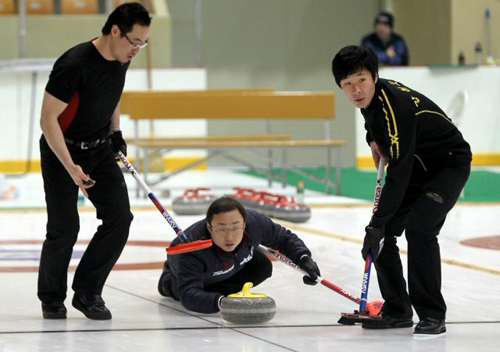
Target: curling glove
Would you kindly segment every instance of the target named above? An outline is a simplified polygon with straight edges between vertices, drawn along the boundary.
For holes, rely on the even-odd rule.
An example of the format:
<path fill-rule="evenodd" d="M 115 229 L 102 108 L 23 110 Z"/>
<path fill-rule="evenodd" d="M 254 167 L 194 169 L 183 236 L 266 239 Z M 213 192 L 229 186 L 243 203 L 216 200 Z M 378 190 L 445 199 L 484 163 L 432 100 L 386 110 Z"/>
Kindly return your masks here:
<path fill-rule="evenodd" d="M 123 140 L 122 132 L 120 131 L 112 131 L 109 137 L 111 142 L 111 147 L 114 153 L 116 153 L 116 154 L 120 151 L 122 152 L 124 156 L 127 156 L 127 145 L 124 139 Z"/>
<path fill-rule="evenodd" d="M 372 255 L 372 260 L 375 261 L 378 257 L 383 248 L 385 236 L 385 231 L 384 227 L 379 228 L 375 228 L 368 225 L 365 229 L 366 234 L 364 240 L 362 251 L 361 251 L 363 259 L 366 261 L 369 251 Z"/>
<path fill-rule="evenodd" d="M 315 285 L 317 284 L 316 280 L 320 275 L 321 277 L 320 271 L 317 264 L 316 263 L 310 256 L 306 255 L 305 255 L 299 260 L 298 264 L 301 269 L 307 273 L 308 274 L 303 277 L 303 280 L 304 284 L 311 285 Z"/>

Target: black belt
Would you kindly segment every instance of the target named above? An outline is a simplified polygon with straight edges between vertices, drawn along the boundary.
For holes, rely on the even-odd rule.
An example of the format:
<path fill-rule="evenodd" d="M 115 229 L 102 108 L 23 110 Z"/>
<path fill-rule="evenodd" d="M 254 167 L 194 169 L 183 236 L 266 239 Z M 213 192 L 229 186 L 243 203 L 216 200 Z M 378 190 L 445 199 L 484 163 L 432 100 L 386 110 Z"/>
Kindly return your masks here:
<path fill-rule="evenodd" d="M 108 136 L 92 141 L 85 141 L 79 142 L 81 141 L 76 141 L 66 138 L 65 139 L 66 144 L 70 145 L 71 146 L 85 150 L 86 149 L 91 149 L 95 148 L 104 143 L 108 140 Z"/>

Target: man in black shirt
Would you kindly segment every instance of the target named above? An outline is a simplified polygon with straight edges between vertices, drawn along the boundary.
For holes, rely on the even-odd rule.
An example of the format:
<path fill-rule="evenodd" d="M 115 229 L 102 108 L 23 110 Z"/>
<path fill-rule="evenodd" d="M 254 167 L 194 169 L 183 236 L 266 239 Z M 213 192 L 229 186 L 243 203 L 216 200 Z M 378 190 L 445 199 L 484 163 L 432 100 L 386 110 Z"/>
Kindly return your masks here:
<path fill-rule="evenodd" d="M 64 304 L 67 290 L 67 273 L 73 249 L 79 230 L 77 199 L 79 189 L 93 204 L 97 210 L 97 218 L 102 221 L 87 248 L 76 270 L 72 287 L 75 293 L 71 304 L 89 319 L 104 320 L 111 319 L 111 312 L 107 309 L 101 296 L 104 284 L 112 268 L 118 259 L 126 243 L 132 218 L 127 190 L 123 175 L 115 159 L 115 155 L 119 150 L 126 154 L 126 144 L 121 134 L 119 104 L 125 80 L 125 75 L 131 60 L 148 42 L 151 19 L 146 9 L 138 3 L 126 3 L 116 8 L 109 16 L 99 37 L 71 48 L 56 61 L 47 84 L 42 106 L 41 120 L 42 136 L 40 142 L 42 174 L 44 182 L 48 217 L 46 237 L 42 249 L 38 280 L 38 296 L 42 303 L 43 317 L 49 319 L 65 319 L 67 310 Z"/>
<path fill-rule="evenodd" d="M 445 323 L 446 305 L 441 292 L 441 274 L 440 251 L 437 237 L 448 213 L 454 206 L 469 176 L 472 156 L 469 145 L 448 116 L 429 98 L 399 82 L 378 78 L 378 57 L 369 47 L 347 46 L 338 52 L 332 63 L 332 70 L 336 82 L 353 104 L 361 110 L 365 120 L 366 138 L 377 166 L 381 158 L 386 158 L 389 164 L 386 179 L 377 210 L 366 230 L 362 253 L 364 260 L 371 251 L 377 272 L 381 292 L 385 301 L 382 311 L 382 321 L 363 323 L 363 328 L 374 329 L 412 327 L 412 304 L 421 320 L 414 329 L 416 334 L 439 334 L 446 331 Z M 404 230 L 408 244 L 408 280 L 409 294 L 407 293 L 396 238 L 402 235 Z"/>

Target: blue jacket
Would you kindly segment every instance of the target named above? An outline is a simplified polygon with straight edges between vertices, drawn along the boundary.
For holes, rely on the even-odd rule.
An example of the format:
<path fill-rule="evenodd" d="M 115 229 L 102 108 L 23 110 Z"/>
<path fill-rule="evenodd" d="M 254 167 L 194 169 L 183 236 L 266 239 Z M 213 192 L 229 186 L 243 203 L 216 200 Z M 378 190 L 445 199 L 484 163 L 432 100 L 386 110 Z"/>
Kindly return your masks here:
<path fill-rule="evenodd" d="M 296 263 L 304 255 L 312 254 L 301 239 L 289 230 L 275 223 L 267 217 L 255 211 L 246 209 L 246 227 L 242 242 L 232 253 L 224 252 L 215 245 L 203 250 L 175 255 L 168 255 L 167 259 L 171 269 L 173 285 L 177 284 L 179 299 L 184 307 L 189 310 L 204 313 L 214 313 L 219 311 L 218 303 L 221 293 L 203 291 L 204 287 L 224 280 L 238 273 L 253 256 L 254 250 L 261 244 L 279 251 Z M 184 232 L 190 241 L 212 238 L 207 229 L 206 219 L 197 222 L 188 228 Z M 178 237 L 172 243 L 172 247 L 181 242 Z"/>
<path fill-rule="evenodd" d="M 390 38 L 387 43 L 383 43 L 374 32 L 362 39 L 361 46 L 369 47 L 375 51 L 379 59 L 379 63 L 382 65 L 391 66 L 405 66 L 409 65 L 409 51 L 405 41 L 403 37 L 397 34 L 392 33 Z M 395 57 L 391 58 L 387 55 L 386 51 L 391 45 L 396 53 Z"/>

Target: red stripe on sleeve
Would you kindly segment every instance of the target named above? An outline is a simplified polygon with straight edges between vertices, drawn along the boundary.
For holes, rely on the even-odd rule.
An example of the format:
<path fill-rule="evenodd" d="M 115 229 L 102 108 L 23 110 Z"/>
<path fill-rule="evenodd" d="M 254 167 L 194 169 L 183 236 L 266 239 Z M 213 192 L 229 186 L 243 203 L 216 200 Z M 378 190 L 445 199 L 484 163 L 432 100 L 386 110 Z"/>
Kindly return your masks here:
<path fill-rule="evenodd" d="M 63 111 L 59 117 L 59 123 L 63 133 L 69 128 L 73 121 L 79 106 L 79 99 L 78 92 L 76 92 L 70 101 L 68 105 L 64 111 Z"/>

